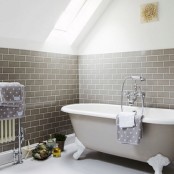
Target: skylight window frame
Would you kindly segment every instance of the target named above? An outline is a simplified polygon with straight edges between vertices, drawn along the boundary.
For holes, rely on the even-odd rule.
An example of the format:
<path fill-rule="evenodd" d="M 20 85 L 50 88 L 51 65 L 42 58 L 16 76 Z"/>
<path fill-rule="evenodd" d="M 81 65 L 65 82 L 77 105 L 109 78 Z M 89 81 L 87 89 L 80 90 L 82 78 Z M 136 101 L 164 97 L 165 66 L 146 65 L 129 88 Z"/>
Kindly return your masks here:
<path fill-rule="evenodd" d="M 75 20 L 83 8 L 87 2 L 89 0 L 84 0 L 84 1 L 80 7 L 79 7 L 74 16 L 67 25 L 68 26 L 62 26 L 64 27 L 60 26 L 59 25 L 60 19 L 61 21 L 66 14 L 63 14 L 66 12 L 67 14 L 68 12 L 67 13 L 66 11 L 68 7 L 67 5 L 67 7 L 60 17 L 55 26 L 55 30 L 58 30 L 63 32 L 67 32 L 68 30 L 68 29 L 73 22 L 74 20 L 75 22 Z M 75 0 L 71 0 L 71 2 L 70 3 L 74 1 L 77 1 Z"/>

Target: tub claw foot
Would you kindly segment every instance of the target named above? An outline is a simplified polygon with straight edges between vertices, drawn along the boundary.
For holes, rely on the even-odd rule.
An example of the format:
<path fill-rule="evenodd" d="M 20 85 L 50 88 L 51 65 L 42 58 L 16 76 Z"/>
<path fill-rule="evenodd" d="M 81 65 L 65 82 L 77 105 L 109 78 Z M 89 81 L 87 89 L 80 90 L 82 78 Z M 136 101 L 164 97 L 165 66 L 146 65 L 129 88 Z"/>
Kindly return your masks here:
<path fill-rule="evenodd" d="M 74 153 L 73 156 L 74 159 L 78 160 L 83 152 L 84 152 L 85 148 L 85 147 L 76 137 L 75 142 L 76 143 L 78 150 L 77 148 L 77 152 Z"/>
<path fill-rule="evenodd" d="M 152 166 L 155 172 L 155 174 L 162 174 L 163 167 L 168 165 L 170 162 L 170 160 L 166 157 L 160 154 L 158 154 L 155 156 L 150 158 L 147 162 L 150 166 Z"/>

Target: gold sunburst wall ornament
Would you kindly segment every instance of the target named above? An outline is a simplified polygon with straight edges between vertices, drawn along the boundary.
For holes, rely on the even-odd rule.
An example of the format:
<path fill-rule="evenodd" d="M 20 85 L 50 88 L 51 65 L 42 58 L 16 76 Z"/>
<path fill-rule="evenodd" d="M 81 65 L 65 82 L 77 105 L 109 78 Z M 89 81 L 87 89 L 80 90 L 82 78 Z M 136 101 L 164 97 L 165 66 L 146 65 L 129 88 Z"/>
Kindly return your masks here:
<path fill-rule="evenodd" d="M 149 3 L 141 5 L 141 21 L 142 23 L 146 23 L 151 22 L 158 21 L 158 2 L 154 2 L 156 3 Z"/>

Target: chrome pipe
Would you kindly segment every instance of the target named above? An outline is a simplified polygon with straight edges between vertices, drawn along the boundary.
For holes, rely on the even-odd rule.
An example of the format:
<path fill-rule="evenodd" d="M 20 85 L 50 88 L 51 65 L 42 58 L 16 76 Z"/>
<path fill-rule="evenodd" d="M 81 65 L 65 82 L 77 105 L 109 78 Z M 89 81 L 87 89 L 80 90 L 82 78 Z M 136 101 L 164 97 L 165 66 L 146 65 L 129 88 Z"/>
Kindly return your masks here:
<path fill-rule="evenodd" d="M 19 117 L 18 122 L 18 137 L 17 135 L 18 139 L 18 148 L 16 151 L 14 147 L 13 153 L 14 163 L 15 164 L 22 164 L 23 163 L 22 156 L 22 152 L 21 145 L 24 138 L 21 126 L 21 120 Z"/>
<path fill-rule="evenodd" d="M 20 164 L 23 163 L 22 158 L 22 152 L 21 148 L 22 140 L 21 142 L 22 138 L 21 125 L 21 120 L 19 117 L 18 121 L 19 119 L 18 124 L 19 124 L 18 137 L 18 161 L 16 161 Z"/>
<path fill-rule="evenodd" d="M 123 113 L 123 95 L 124 87 L 126 80 L 130 78 L 131 77 L 126 77 L 128 78 L 125 78 L 122 85 L 121 96 L 121 110 Z"/>

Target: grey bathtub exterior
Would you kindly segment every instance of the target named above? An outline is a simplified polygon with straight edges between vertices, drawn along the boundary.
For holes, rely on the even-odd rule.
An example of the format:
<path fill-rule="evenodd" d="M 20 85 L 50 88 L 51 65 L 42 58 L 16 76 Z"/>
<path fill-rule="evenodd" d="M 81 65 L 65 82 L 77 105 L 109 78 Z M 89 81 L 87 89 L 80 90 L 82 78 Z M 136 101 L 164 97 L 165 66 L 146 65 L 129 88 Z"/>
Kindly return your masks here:
<path fill-rule="evenodd" d="M 160 110 L 151 108 L 145 108 L 146 112 L 145 113 L 150 115 L 145 116 L 143 120 L 143 137 L 139 145 L 122 144 L 117 141 L 116 124 L 116 116 L 120 111 L 120 106 L 116 105 L 108 106 L 108 110 L 106 105 L 100 104 L 93 106 L 96 104 L 77 104 L 75 105 L 69 105 L 69 108 L 62 108 L 62 111 L 69 113 L 76 136 L 81 144 L 82 147 L 87 148 L 117 156 L 128 158 L 144 162 L 146 162 L 152 157 L 158 154 L 161 154 L 166 157 L 172 162 L 174 159 L 174 155 L 173 151 L 174 145 L 174 140 L 173 136 L 174 132 L 174 110 L 169 111 L 164 109 Z M 151 116 L 151 114 L 156 114 L 155 116 Z M 166 115 L 163 115 L 165 112 L 166 111 Z"/>

